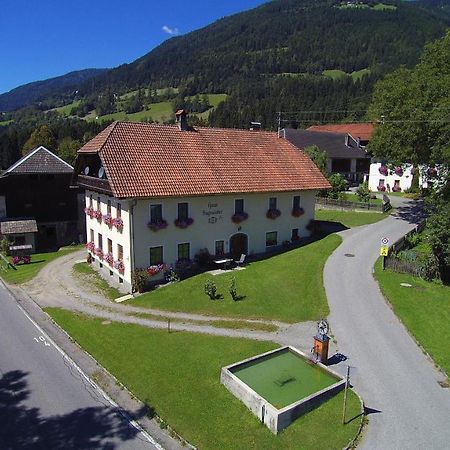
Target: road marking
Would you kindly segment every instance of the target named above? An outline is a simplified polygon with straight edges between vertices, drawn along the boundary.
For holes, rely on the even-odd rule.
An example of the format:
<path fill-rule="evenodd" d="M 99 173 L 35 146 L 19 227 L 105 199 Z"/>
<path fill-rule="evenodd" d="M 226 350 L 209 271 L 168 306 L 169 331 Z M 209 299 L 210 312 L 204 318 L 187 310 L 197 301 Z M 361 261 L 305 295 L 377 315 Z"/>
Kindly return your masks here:
<path fill-rule="evenodd" d="M 50 347 L 51 345 L 46 339 L 43 335 L 39 336 L 39 338 L 34 337 L 34 340 L 38 343 L 42 342 L 46 346 Z"/>
<path fill-rule="evenodd" d="M 52 344 L 57 351 L 66 359 L 68 363 L 72 365 L 78 372 L 91 386 L 95 390 L 113 407 L 118 410 L 119 414 L 123 416 L 133 427 L 139 431 L 146 440 L 159 450 L 165 450 L 159 443 L 155 441 L 153 437 L 144 430 L 136 421 L 131 419 L 127 413 L 99 387 L 96 383 L 92 381 L 74 361 L 50 338 L 46 334 L 42 328 L 30 316 L 20 304 L 17 304 L 18 307 L 29 321 L 37 328 L 42 335 L 41 337 L 46 340 Z"/>

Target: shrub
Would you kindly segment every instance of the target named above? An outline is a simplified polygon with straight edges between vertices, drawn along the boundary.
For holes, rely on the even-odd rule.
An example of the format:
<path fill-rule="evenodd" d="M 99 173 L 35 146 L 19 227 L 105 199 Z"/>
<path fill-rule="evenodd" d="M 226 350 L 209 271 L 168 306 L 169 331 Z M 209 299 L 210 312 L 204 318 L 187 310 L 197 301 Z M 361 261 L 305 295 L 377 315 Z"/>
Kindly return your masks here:
<path fill-rule="evenodd" d="M 328 179 L 332 187 L 327 192 L 328 197 L 333 199 L 337 199 L 341 196 L 341 192 L 345 191 L 348 187 L 348 183 L 344 176 L 340 174 L 332 174 Z"/>
<path fill-rule="evenodd" d="M 144 292 L 148 277 L 146 270 L 142 269 L 137 269 L 133 271 L 132 276 L 132 291 L 141 293 Z"/>
<path fill-rule="evenodd" d="M 10 252 L 9 250 L 10 244 L 9 240 L 6 238 L 4 238 L 0 240 L 0 252 L 8 256 Z"/>
<path fill-rule="evenodd" d="M 358 188 L 356 192 L 359 200 L 362 202 L 369 202 L 371 195 L 370 191 L 368 187 L 368 184 L 369 183 L 365 182 Z"/>
<path fill-rule="evenodd" d="M 229 288 L 229 292 L 233 300 L 233 301 L 237 301 L 238 299 L 235 277 L 232 277 Z"/>
<path fill-rule="evenodd" d="M 164 276 L 165 280 L 168 282 L 178 282 L 180 279 L 178 275 L 172 266 L 165 271 Z"/>
<path fill-rule="evenodd" d="M 217 287 L 214 281 L 212 280 L 207 280 L 204 286 L 205 293 L 208 295 L 211 300 L 215 300 L 217 297 Z"/>

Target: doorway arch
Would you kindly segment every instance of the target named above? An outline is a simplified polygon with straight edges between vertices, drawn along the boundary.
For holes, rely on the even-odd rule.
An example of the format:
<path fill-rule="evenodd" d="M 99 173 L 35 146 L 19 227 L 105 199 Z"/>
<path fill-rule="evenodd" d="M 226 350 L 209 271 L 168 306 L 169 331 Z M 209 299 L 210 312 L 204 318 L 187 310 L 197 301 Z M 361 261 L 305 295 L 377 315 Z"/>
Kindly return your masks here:
<path fill-rule="evenodd" d="M 235 259 L 239 259 L 242 254 L 248 255 L 248 236 L 243 233 L 237 233 L 230 237 L 230 250 L 231 256 Z"/>

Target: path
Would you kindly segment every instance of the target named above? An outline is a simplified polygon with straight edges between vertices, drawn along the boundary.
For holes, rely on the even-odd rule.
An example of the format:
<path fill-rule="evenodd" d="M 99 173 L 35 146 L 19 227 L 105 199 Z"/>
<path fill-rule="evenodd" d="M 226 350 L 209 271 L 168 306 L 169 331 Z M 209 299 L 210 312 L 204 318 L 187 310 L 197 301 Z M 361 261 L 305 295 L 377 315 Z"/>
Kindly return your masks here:
<path fill-rule="evenodd" d="M 435 369 L 432 363 L 421 351 L 385 301 L 372 274 L 374 264 L 378 257 L 381 239 L 385 236 L 393 242 L 415 226 L 418 216 L 412 202 L 404 202 L 399 208 L 397 214 L 370 226 L 351 229 L 340 233 L 344 241 L 327 261 L 324 272 L 324 280 L 331 313 L 329 317 L 332 331 L 338 342 L 340 352 L 350 358 L 336 367 L 342 374 L 347 364 L 355 367 L 352 383 L 373 413 L 369 417 L 369 425 L 360 448 L 373 450 L 378 449 L 450 449 L 450 389 L 442 389 L 437 382 L 446 378 Z"/>

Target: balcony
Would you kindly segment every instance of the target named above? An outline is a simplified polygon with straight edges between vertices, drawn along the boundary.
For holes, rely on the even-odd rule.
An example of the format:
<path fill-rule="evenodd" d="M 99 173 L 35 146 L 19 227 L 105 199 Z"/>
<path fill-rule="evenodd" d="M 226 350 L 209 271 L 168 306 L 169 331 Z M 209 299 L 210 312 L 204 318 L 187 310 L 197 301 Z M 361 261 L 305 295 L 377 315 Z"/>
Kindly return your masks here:
<path fill-rule="evenodd" d="M 100 178 L 83 175 L 77 175 L 77 181 L 78 185 L 86 189 L 92 190 L 97 192 L 104 193 L 109 195 L 113 195 L 108 179 L 100 179 Z"/>

